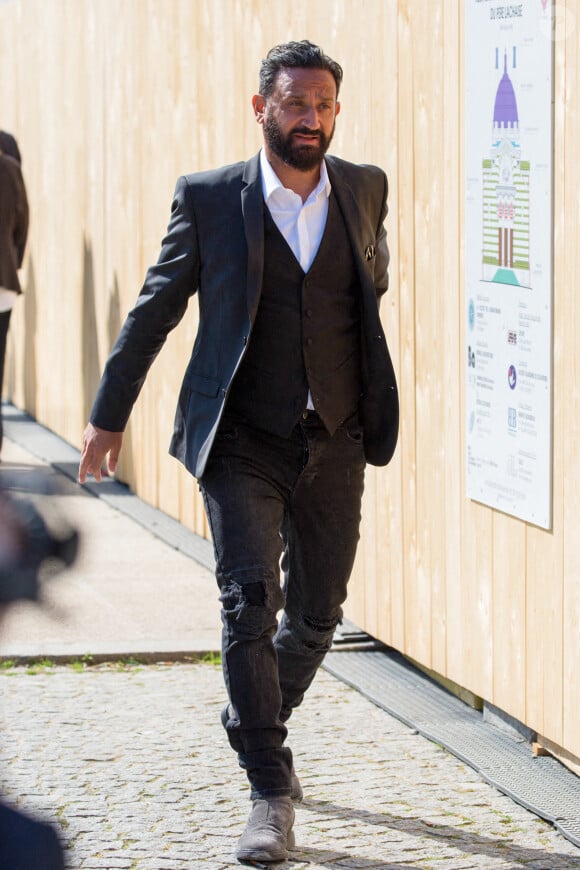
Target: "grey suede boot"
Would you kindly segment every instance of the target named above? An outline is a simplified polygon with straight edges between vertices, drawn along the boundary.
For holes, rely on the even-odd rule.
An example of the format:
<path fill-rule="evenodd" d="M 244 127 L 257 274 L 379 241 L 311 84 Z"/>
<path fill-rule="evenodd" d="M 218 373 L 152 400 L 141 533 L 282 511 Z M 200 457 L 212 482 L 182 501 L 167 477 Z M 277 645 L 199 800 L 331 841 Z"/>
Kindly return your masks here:
<path fill-rule="evenodd" d="M 292 829 L 295 814 L 290 797 L 285 796 L 254 800 L 246 827 L 238 843 L 236 851 L 236 858 L 242 863 L 250 862 L 273 863 L 286 861 L 288 857 L 288 849 L 294 848 L 295 840 Z"/>
<path fill-rule="evenodd" d="M 303 790 L 300 782 L 295 772 L 294 767 L 292 767 L 291 774 L 291 799 L 294 803 L 298 803 L 302 802 L 303 798 Z"/>

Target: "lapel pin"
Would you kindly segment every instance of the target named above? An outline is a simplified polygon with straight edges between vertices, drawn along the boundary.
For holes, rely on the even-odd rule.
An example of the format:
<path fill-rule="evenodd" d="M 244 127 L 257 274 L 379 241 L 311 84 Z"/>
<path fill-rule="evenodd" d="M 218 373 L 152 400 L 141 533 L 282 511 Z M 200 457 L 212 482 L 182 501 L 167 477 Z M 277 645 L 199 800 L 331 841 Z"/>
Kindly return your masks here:
<path fill-rule="evenodd" d="M 368 245 L 365 250 L 365 259 L 368 261 L 374 258 L 375 256 L 375 249 L 374 245 Z"/>

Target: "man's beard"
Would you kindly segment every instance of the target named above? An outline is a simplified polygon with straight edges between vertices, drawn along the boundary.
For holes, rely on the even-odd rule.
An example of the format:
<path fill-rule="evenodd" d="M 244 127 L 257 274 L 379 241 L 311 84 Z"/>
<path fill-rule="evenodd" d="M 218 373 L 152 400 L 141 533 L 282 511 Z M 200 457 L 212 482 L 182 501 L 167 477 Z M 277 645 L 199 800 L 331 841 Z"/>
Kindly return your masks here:
<path fill-rule="evenodd" d="M 276 120 L 272 115 L 268 114 L 264 121 L 263 128 L 265 141 L 271 151 L 289 166 L 302 171 L 309 171 L 319 166 L 332 140 L 334 133 L 334 126 L 328 138 L 321 130 L 313 131 L 306 128 L 297 127 L 288 134 L 284 136 Z M 309 146 L 293 144 L 293 136 L 298 133 L 311 136 L 318 135 L 318 144 Z"/>

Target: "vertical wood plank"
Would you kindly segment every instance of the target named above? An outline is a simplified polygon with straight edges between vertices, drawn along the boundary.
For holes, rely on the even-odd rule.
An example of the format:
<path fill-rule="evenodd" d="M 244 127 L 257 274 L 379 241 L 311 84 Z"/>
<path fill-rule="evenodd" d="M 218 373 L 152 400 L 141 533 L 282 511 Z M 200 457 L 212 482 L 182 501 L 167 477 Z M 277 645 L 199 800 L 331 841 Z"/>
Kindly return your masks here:
<path fill-rule="evenodd" d="M 580 362 L 577 351 L 580 340 L 580 305 L 574 283 L 580 266 L 580 245 L 569 242 L 564 252 L 566 265 L 565 286 L 558 288 L 566 300 L 566 317 L 564 337 L 567 391 L 564 419 L 564 507 L 563 634 L 564 665 L 563 672 L 564 699 L 563 712 L 563 741 L 565 746 L 580 757 L 580 707 L 576 687 L 580 672 L 580 590 L 578 580 L 580 576 L 580 547 L 578 532 L 578 518 L 580 514 L 580 466 L 577 447 L 580 435 L 580 397 L 576 387 L 580 373 Z M 564 43 L 566 62 L 566 90 L 565 149 L 564 154 L 566 227 L 577 234 L 580 216 L 580 200 L 578 193 L 580 178 L 577 156 L 580 145 L 579 114 L 580 86 L 580 62 L 578 56 L 580 44 L 580 22 L 572 10 L 560 8 L 559 22 L 562 28 L 557 35 Z"/>
<path fill-rule="evenodd" d="M 446 610 L 445 631 L 446 653 L 444 667 L 448 671 L 450 659 L 457 659 L 457 650 L 462 650 L 464 625 L 462 602 L 461 543 L 462 538 L 461 505 L 464 499 L 463 462 L 464 405 L 463 388 L 463 314 L 465 310 L 462 254 L 464 182 L 463 149 L 464 98 L 463 89 L 463 16 L 464 4 L 445 4 L 444 85 L 445 116 L 457 119 L 457 123 L 444 123 L 443 171 L 444 175 L 442 208 L 445 236 L 444 282 L 449 301 L 446 310 L 446 331 L 456 337 L 455 342 L 448 342 L 444 352 L 445 453 L 444 459 L 446 504 L 445 517 Z"/>
<path fill-rule="evenodd" d="M 401 633 L 402 649 L 407 649 L 409 613 L 411 602 L 408 590 L 416 585 L 417 569 L 417 530 L 416 526 L 417 474 L 417 457 L 416 450 L 417 428 L 415 390 L 416 368 L 415 339 L 415 258 L 414 254 L 415 220 L 415 177 L 412 157 L 414 146 L 414 92 L 413 37 L 410 0 L 399 1 L 398 32 L 398 141 L 400 158 L 397 166 L 399 254 L 399 260 L 397 264 L 399 301 L 400 367 L 399 385 L 401 408 L 400 439 L 398 449 L 400 454 L 402 483 L 400 508 L 402 517 L 404 570 L 403 587 L 404 625 Z"/>
<path fill-rule="evenodd" d="M 497 512 L 494 516 L 492 627 L 493 646 L 493 703 L 505 710 L 509 709 L 510 714 L 521 721 L 526 718 L 526 682 L 525 678 L 526 646 L 525 624 L 526 608 L 525 574 L 526 568 L 526 534 L 525 523 Z"/>

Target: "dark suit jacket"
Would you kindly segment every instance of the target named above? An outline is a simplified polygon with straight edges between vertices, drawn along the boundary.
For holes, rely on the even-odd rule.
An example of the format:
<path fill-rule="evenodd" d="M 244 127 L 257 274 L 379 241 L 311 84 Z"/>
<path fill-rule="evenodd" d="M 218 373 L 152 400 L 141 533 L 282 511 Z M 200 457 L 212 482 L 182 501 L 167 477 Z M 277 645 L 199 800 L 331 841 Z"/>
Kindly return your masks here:
<path fill-rule="evenodd" d="M 0 153 L 0 286 L 21 293 L 17 270 L 21 267 L 27 238 L 29 214 L 26 192 L 20 168 L 16 160 L 4 153 Z"/>
<path fill-rule="evenodd" d="M 249 340 L 261 293 L 264 237 L 263 200 L 258 154 L 248 162 L 182 177 L 177 182 L 168 229 L 157 264 L 150 268 L 135 307 L 131 311 L 109 357 L 91 415 L 93 424 L 110 431 L 123 431 L 150 366 L 170 331 L 181 320 L 191 295 L 199 292 L 200 318 L 198 332 L 181 388 L 170 450 L 198 479 L 202 476 L 231 383 Z M 350 237 L 360 284 L 363 335 L 365 394 L 361 406 L 366 458 L 372 464 L 385 465 L 393 455 L 398 433 L 398 397 L 394 373 L 378 311 L 378 300 L 388 287 L 387 269 L 389 257 L 383 223 L 386 215 L 387 179 L 378 167 L 358 166 L 334 157 L 326 157 L 328 174 Z"/>

